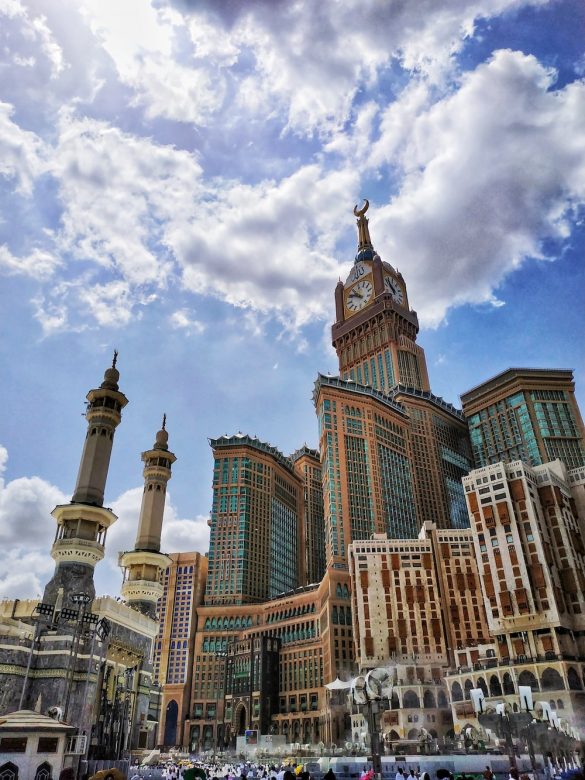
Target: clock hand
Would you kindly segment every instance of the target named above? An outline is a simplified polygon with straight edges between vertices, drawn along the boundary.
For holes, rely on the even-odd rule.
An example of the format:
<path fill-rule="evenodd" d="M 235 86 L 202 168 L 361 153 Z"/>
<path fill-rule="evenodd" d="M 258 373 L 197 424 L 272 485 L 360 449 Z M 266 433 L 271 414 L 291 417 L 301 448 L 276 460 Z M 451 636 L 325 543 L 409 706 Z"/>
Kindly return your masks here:
<path fill-rule="evenodd" d="M 355 290 L 351 292 L 349 297 L 354 297 L 363 298 L 364 296 L 357 291 L 356 292 Z"/>

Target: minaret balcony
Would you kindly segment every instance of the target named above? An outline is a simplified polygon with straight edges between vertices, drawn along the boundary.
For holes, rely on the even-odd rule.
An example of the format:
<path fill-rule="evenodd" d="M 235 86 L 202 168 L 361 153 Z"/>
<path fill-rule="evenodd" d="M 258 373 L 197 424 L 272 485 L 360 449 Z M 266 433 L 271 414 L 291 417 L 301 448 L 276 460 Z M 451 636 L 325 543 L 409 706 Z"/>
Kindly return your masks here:
<path fill-rule="evenodd" d="M 51 514 L 57 521 L 61 525 L 70 520 L 77 520 L 81 518 L 85 521 L 93 522 L 106 529 L 107 529 L 116 522 L 118 518 L 110 509 L 103 507 L 86 504 L 76 503 L 69 503 L 71 504 L 57 505 Z"/>
<path fill-rule="evenodd" d="M 96 541 L 87 540 L 76 538 L 63 538 L 55 540 L 50 554 L 56 563 L 82 563 L 93 567 L 104 558 L 105 546 Z"/>
<path fill-rule="evenodd" d="M 146 550 L 131 550 L 133 551 L 120 552 L 118 558 L 118 565 L 123 568 L 127 569 L 144 565 L 165 568 L 171 565 L 172 560 L 168 555 L 159 552 Z"/>
<path fill-rule="evenodd" d="M 164 588 L 162 584 L 158 582 L 154 582 L 147 580 L 126 580 L 121 587 L 121 595 L 127 602 L 140 601 L 145 601 L 155 603 L 161 598 L 164 592 Z"/>

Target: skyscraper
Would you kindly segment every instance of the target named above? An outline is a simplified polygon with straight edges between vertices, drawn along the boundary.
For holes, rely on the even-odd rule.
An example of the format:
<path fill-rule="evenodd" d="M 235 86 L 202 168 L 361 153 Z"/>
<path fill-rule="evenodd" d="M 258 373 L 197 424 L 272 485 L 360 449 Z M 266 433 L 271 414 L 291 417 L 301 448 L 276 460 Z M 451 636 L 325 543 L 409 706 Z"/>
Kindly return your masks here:
<path fill-rule="evenodd" d="M 585 431 L 582 418 L 575 398 L 572 370 L 554 369 L 510 368 L 461 395 L 464 413 L 468 422 L 475 466 L 480 467 L 503 460 L 508 461 L 521 460 L 533 467 L 559 458 L 570 469 L 585 465 Z"/>
<path fill-rule="evenodd" d="M 326 557 L 328 565 L 346 567 L 348 544 L 357 539 L 368 539 L 372 533 L 386 533 L 391 538 L 416 538 L 423 522 L 430 519 L 442 528 L 462 528 L 469 525 L 460 478 L 472 467 L 467 428 L 462 412 L 431 392 L 424 351 L 416 342 L 419 327 L 416 312 L 410 309 L 405 279 L 395 268 L 380 259 L 373 247 L 365 214 L 368 203 L 357 214 L 358 247 L 353 266 L 345 283 L 340 281 L 335 289 L 336 321 L 332 328 L 332 340 L 339 359 L 340 377 L 318 376 L 313 396 L 318 416 L 324 499 Z"/>
<path fill-rule="evenodd" d="M 205 604 L 242 604 L 262 601 L 297 587 L 304 580 L 304 558 L 300 553 L 302 546 L 303 485 L 290 460 L 272 446 L 243 434 L 237 434 L 231 437 L 223 436 L 209 441 L 214 453 L 214 462 L 208 580 Z"/>

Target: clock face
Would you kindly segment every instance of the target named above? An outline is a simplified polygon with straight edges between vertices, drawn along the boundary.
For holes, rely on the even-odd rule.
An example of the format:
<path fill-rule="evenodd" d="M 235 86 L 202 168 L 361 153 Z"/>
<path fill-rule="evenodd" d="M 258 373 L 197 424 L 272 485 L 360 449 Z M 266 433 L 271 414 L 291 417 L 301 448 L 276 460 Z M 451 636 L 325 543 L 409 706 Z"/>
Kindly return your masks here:
<path fill-rule="evenodd" d="M 384 278 L 384 288 L 385 292 L 390 293 L 392 297 L 397 303 L 402 304 L 403 302 L 403 292 L 401 287 L 391 276 L 385 275 Z"/>
<path fill-rule="evenodd" d="M 350 288 L 346 298 L 346 306 L 349 311 L 353 313 L 360 311 L 369 301 L 373 292 L 373 285 L 368 279 L 362 279 Z"/>

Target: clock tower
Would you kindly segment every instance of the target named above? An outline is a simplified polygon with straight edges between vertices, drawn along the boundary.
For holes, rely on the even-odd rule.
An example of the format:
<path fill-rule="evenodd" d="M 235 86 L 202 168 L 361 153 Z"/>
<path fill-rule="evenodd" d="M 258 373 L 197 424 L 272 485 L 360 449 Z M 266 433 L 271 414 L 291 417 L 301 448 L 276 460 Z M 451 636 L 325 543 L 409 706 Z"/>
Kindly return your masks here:
<path fill-rule="evenodd" d="M 353 267 L 345 283 L 340 280 L 335 291 L 336 321 L 332 328 L 332 342 L 338 354 L 340 377 L 387 393 L 397 385 L 424 391 L 430 390 L 424 350 L 415 343 L 419 328 L 416 312 L 409 307 L 406 285 L 401 273 L 387 262 L 383 262 L 372 246 L 366 214 L 370 203 L 366 200 L 362 209 L 354 208 L 358 229 L 358 246 Z"/>

